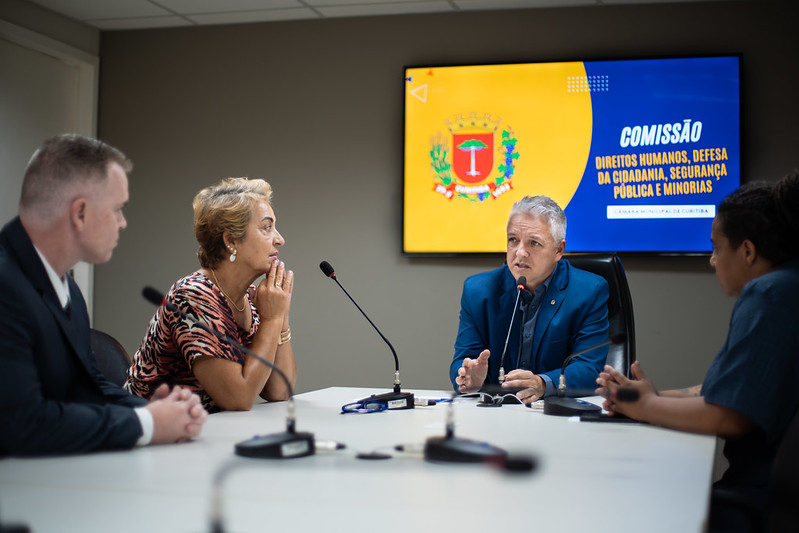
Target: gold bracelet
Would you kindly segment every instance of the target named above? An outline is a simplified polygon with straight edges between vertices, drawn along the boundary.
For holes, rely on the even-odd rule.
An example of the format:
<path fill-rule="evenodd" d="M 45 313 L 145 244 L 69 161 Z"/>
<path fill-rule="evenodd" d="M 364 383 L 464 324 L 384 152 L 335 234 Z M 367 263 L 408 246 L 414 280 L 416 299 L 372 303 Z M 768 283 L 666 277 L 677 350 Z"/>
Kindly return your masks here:
<path fill-rule="evenodd" d="M 292 337 L 290 328 L 289 328 L 285 331 L 280 333 L 280 336 L 278 341 L 278 345 L 281 345 L 286 343 L 290 341 Z"/>

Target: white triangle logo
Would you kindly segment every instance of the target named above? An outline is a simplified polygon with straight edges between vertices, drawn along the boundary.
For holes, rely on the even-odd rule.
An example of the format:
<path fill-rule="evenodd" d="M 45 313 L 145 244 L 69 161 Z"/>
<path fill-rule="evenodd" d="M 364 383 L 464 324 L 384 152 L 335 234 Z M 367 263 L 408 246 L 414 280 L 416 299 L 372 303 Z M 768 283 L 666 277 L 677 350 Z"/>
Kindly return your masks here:
<path fill-rule="evenodd" d="M 411 94 L 417 98 L 424 103 L 426 103 L 427 97 L 427 84 L 424 84 L 411 91 Z"/>

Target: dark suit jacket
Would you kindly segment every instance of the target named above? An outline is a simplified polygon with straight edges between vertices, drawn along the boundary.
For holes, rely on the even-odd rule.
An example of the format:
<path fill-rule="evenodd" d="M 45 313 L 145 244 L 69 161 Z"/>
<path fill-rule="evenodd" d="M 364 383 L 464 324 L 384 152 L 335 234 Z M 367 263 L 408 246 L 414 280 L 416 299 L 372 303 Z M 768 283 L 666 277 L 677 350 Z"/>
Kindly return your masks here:
<path fill-rule="evenodd" d="M 609 289 L 605 279 L 594 274 L 572 267 L 567 259 L 561 259 L 557 264 L 550 283 L 540 306 L 535 328 L 530 370 L 537 374 L 547 374 L 556 388 L 564 360 L 570 354 L 608 340 L 608 307 Z M 507 266 L 466 278 L 462 294 L 459 329 L 455 345 L 455 353 L 449 372 L 454 387 L 458 370 L 466 357 L 474 359 L 485 349 L 491 350 L 487 383 L 497 384 L 501 357 L 517 293 L 515 281 Z M 574 358 L 566 371 L 566 382 L 569 389 L 595 389 L 595 381 L 606 360 L 607 346 Z M 520 317 L 518 312 L 510 335 L 504 366 L 506 373 L 517 367 L 520 345 Z"/>
<path fill-rule="evenodd" d="M 45 455 L 79 453 L 101 450 L 132 448 L 142 433 L 141 425 L 132 407 L 145 405 L 146 401 L 133 396 L 107 380 L 99 371 L 90 344 L 90 328 L 84 299 L 74 281 L 68 276 L 70 292 L 70 312 L 63 310 L 42 262 L 19 219 L 15 218 L 5 226 L 0 234 L 0 456 L 15 455 Z"/>

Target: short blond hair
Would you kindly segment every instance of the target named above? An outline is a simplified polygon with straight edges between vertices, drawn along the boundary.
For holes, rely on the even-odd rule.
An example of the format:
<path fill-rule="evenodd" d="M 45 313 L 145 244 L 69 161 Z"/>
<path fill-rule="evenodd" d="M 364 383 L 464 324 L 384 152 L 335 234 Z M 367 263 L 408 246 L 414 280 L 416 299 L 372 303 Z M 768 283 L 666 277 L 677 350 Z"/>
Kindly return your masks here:
<path fill-rule="evenodd" d="M 194 221 L 194 233 L 199 244 L 198 257 L 201 266 L 205 268 L 215 268 L 229 253 L 225 246 L 223 235 L 226 231 L 233 239 L 240 240 L 245 237 L 256 203 L 263 201 L 271 205 L 272 189 L 269 183 L 262 179 L 234 178 L 224 178 L 217 184 L 201 190 L 193 199 Z"/>

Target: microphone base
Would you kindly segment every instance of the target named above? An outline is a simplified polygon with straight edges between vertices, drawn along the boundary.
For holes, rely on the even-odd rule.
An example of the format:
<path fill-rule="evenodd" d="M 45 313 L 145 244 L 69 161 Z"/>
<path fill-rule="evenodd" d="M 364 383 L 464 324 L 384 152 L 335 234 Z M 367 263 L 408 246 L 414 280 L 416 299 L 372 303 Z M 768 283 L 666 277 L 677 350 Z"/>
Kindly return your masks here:
<path fill-rule="evenodd" d="M 549 397 L 544 399 L 544 414 L 559 416 L 579 416 L 583 414 L 595 412 L 601 412 L 601 408 L 589 402 L 568 397 L 556 397 Z"/>
<path fill-rule="evenodd" d="M 393 392 L 369 396 L 358 401 L 361 402 L 382 402 L 387 404 L 389 410 L 411 409 L 415 407 L 415 402 L 413 393 L 403 392 Z"/>
<path fill-rule="evenodd" d="M 462 463 L 479 463 L 488 462 L 504 463 L 507 457 L 507 451 L 487 443 L 456 437 L 444 437 L 431 437 L 427 439 L 424 450 L 424 456 L 425 460 L 433 462 Z"/>
<path fill-rule="evenodd" d="M 0 533 L 31 533 L 31 529 L 27 525 L 17 524 L 13 524 L 11 525 L 0 525 Z"/>
<path fill-rule="evenodd" d="M 234 448 L 236 455 L 255 458 L 294 458 L 307 456 L 315 454 L 315 442 L 313 433 L 303 432 L 286 432 L 267 435 L 257 436 L 245 441 L 236 444 Z"/>

